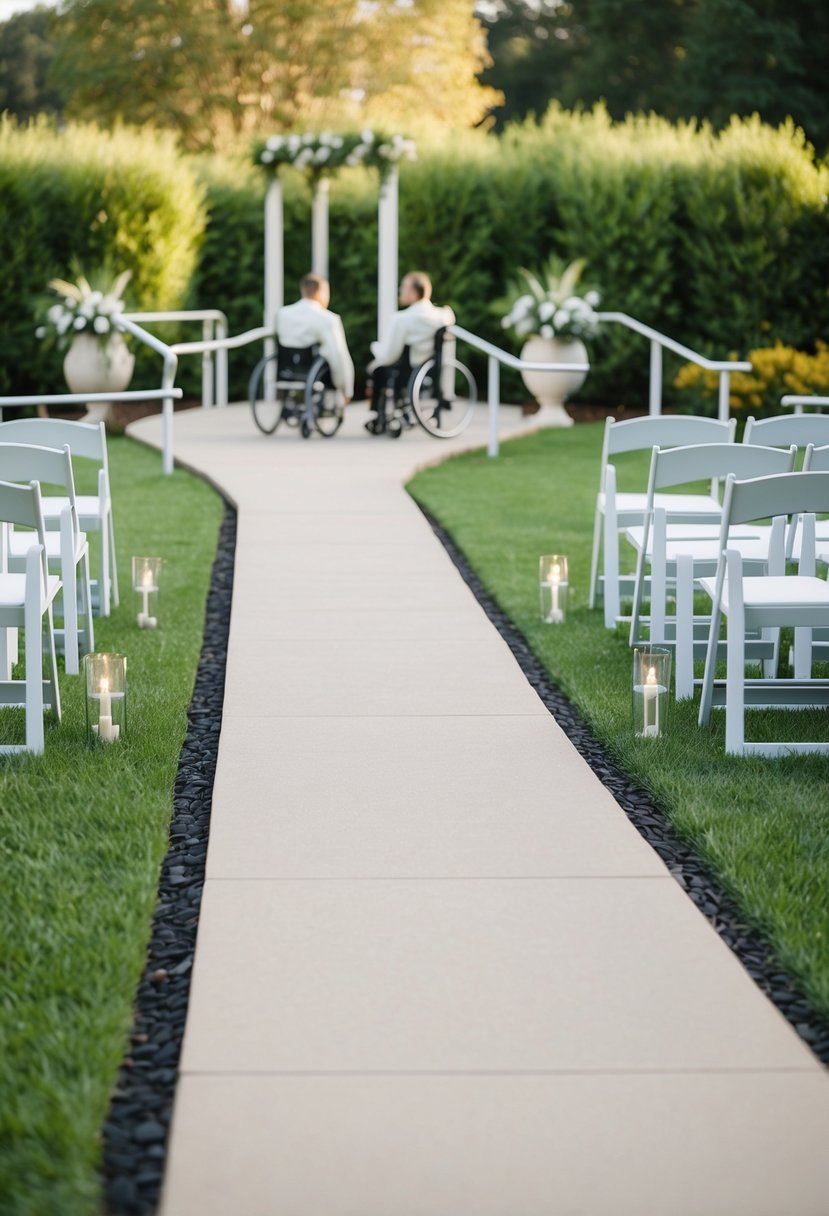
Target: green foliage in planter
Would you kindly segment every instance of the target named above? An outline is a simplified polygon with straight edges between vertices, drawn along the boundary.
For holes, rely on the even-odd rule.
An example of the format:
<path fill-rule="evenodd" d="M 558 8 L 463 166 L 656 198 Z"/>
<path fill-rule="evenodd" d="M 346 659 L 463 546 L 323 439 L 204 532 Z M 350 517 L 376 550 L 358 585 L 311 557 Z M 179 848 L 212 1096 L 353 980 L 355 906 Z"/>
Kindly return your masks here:
<path fill-rule="evenodd" d="M 133 309 L 167 309 L 181 307 L 187 295 L 204 226 L 203 192 L 190 165 L 177 154 L 172 138 L 128 129 L 105 133 L 89 126 L 70 126 L 58 132 L 44 121 L 22 128 L 5 118 L 0 124 L 0 259 L 4 268 L 0 284 L 0 392 L 9 393 L 64 390 L 59 357 L 44 355 L 35 336 L 34 303 L 52 277 L 70 277 L 73 258 L 83 268 L 108 264 L 117 270 L 132 270 L 127 303 Z M 138 353 L 137 382 L 157 386 L 160 381 L 159 358 Z"/>

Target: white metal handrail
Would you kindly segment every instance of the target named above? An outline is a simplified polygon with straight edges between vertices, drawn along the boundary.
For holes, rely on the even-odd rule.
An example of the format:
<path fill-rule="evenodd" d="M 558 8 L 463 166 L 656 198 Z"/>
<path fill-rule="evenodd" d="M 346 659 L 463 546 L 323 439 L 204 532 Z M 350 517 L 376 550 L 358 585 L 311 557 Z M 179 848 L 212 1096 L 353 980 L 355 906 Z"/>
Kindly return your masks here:
<path fill-rule="evenodd" d="M 488 356 L 488 439 L 487 452 L 490 457 L 496 457 L 499 453 L 500 368 L 501 364 L 515 370 L 566 371 L 589 371 L 589 363 L 546 363 L 526 361 L 499 348 L 460 326 L 454 324 L 447 327 L 448 332 Z"/>
<path fill-rule="evenodd" d="M 228 378 L 227 347 L 221 344 L 227 337 L 228 325 L 226 314 L 219 309 L 193 309 L 186 310 L 146 311 L 123 314 L 128 320 L 145 324 L 165 322 L 201 322 L 203 343 L 174 343 L 169 346 L 177 355 L 184 354 L 202 353 L 202 407 L 207 408 L 228 405 Z M 220 344 L 213 347 L 206 345 L 216 338 Z M 215 382 L 213 352 L 218 352 L 215 364 Z"/>
<path fill-rule="evenodd" d="M 735 371 L 748 372 L 752 371 L 752 364 L 746 361 L 722 360 L 711 360 L 626 314 L 619 312 L 601 312 L 597 314 L 600 321 L 620 324 L 650 339 L 651 343 L 649 396 L 649 413 L 653 416 L 661 415 L 662 404 L 662 348 L 667 349 L 704 369 L 719 373 L 718 400 L 718 417 L 723 421 L 727 421 L 730 414 L 730 374 Z"/>
<path fill-rule="evenodd" d="M 829 406 L 829 396 L 811 395 L 790 395 L 784 395 L 781 399 L 781 405 L 785 407 L 794 406 L 794 413 L 799 414 L 803 413 L 803 406 L 806 405 L 821 409 L 825 406 Z"/>

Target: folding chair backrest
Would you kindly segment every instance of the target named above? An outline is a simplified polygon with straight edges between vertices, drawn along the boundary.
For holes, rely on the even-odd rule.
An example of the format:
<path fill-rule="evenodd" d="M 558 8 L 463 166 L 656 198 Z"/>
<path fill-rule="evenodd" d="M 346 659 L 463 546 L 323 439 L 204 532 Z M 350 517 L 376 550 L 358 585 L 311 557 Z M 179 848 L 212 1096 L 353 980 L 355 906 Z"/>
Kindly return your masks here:
<path fill-rule="evenodd" d="M 27 486 L 0 480 L 0 523 L 9 523 L 34 530 L 41 547 L 41 559 L 44 588 L 48 579 L 45 539 L 45 531 L 41 507 L 40 488 L 37 481 L 31 481 Z"/>
<path fill-rule="evenodd" d="M 649 490 L 657 490 L 712 478 L 720 478 L 732 474 L 741 479 L 745 479 L 789 472 L 793 469 L 797 449 L 794 445 L 787 451 L 774 447 L 744 446 L 731 443 L 715 443 L 653 450 Z"/>
<path fill-rule="evenodd" d="M 732 476 L 727 479 L 723 512 L 723 527 L 732 524 L 742 524 L 779 516 L 792 516 L 805 513 L 829 513 L 829 472 L 801 472 L 787 473 L 741 481 Z"/>
<path fill-rule="evenodd" d="M 634 451 L 651 450 L 655 446 L 662 448 L 695 444 L 728 443 L 734 440 L 736 420 L 724 422 L 714 419 L 700 417 L 659 415 L 632 419 L 619 422 L 612 418 L 607 418 L 604 432 L 600 476 L 600 493 L 605 490 L 606 466 L 612 456 Z"/>
<path fill-rule="evenodd" d="M 82 457 L 95 461 L 108 471 L 105 423 L 86 423 L 61 419 L 44 419 L 36 418 L 0 422 L 0 442 L 20 443 L 61 449 L 64 445 L 69 445 L 72 457 Z"/>
<path fill-rule="evenodd" d="M 819 447 L 817 447 L 810 443 L 807 447 L 803 467 L 803 471 L 829 471 L 829 444 Z"/>
<path fill-rule="evenodd" d="M 822 445 L 829 445 L 829 415 L 804 413 L 781 415 L 759 420 L 749 417 L 746 422 L 743 444 L 755 444 L 767 446 L 787 446 L 794 444 L 801 448 L 805 448 L 807 444 Z"/>
<path fill-rule="evenodd" d="M 60 486 L 72 505 L 75 500 L 75 491 L 70 449 L 68 444 L 61 449 L 42 447 L 34 444 L 4 442 L 0 434 L 0 480 L 27 484 L 33 480 L 44 483 Z"/>

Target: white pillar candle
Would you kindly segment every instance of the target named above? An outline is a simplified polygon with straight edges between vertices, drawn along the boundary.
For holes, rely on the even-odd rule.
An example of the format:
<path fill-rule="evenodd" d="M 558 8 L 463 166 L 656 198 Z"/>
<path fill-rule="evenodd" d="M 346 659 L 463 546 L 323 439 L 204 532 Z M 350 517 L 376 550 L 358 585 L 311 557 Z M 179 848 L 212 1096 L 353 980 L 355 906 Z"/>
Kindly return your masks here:
<path fill-rule="evenodd" d="M 643 734 L 647 736 L 659 736 L 660 732 L 659 713 L 659 690 L 657 684 L 655 667 L 651 666 L 648 670 L 643 690 L 644 704 L 644 725 Z M 653 723 L 650 721 L 651 717 L 650 707 L 653 703 L 655 711 Z"/>
<path fill-rule="evenodd" d="M 109 742 L 117 738 L 118 727 L 113 727 L 111 708 L 111 697 L 108 680 L 102 678 L 99 696 L 99 717 L 97 731 L 98 736 L 102 741 Z"/>
<path fill-rule="evenodd" d="M 156 591 L 151 571 L 146 570 L 142 577 L 141 593 L 142 595 L 142 610 L 138 614 L 138 625 L 142 628 L 155 628 L 157 625 L 157 619 L 149 614 L 149 605 L 148 601 L 150 593 Z"/>
<path fill-rule="evenodd" d="M 552 604 L 550 618 L 551 622 L 560 623 L 563 619 L 563 613 L 560 608 L 559 599 L 559 590 L 561 579 L 561 568 L 559 563 L 552 563 L 547 581 L 551 589 Z"/>

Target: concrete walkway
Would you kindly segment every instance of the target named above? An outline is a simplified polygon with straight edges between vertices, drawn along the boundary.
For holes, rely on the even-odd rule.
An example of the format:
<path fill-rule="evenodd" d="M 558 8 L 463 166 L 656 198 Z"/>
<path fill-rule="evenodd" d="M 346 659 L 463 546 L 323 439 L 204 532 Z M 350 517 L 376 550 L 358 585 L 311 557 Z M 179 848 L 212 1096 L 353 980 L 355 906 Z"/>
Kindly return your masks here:
<path fill-rule="evenodd" d="M 668 874 L 550 717 L 401 485 L 415 467 L 453 450 L 412 432 L 396 443 L 363 434 L 364 409 L 352 408 L 337 439 L 304 442 L 291 430 L 268 439 L 257 433 L 244 406 L 176 416 L 176 455 L 220 485 L 240 511 L 226 694 L 202 912 L 163 1204 L 164 1216 L 821 1216 L 829 1212 L 829 1078 Z M 159 442 L 159 421 L 147 418 L 131 428 L 136 437 Z M 471 437 L 485 442 L 483 417 Z"/>

